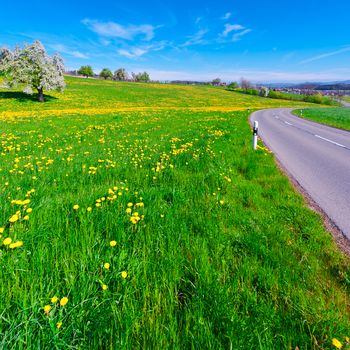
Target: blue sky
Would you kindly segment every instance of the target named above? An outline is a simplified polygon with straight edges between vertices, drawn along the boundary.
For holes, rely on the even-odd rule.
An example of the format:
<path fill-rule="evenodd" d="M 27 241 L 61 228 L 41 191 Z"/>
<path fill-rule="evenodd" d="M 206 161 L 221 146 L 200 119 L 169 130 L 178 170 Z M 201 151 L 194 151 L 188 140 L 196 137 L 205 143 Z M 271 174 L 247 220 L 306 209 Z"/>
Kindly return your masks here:
<path fill-rule="evenodd" d="M 12 48 L 17 44 L 31 43 L 35 39 L 41 40 L 50 53 L 58 52 L 63 56 L 67 68 L 74 69 L 89 63 L 97 73 L 105 66 L 114 70 L 124 66 L 129 72 L 148 71 L 153 79 L 167 80 L 178 79 L 207 80 L 219 77 L 228 81 L 239 80 L 242 76 L 255 82 L 308 81 L 350 80 L 350 0 L 326 0 L 234 0 L 172 1 L 150 0 L 146 1 L 92 0 L 62 0 L 53 5 L 49 2 L 34 0 L 1 3 L 0 20 L 0 45 Z"/>

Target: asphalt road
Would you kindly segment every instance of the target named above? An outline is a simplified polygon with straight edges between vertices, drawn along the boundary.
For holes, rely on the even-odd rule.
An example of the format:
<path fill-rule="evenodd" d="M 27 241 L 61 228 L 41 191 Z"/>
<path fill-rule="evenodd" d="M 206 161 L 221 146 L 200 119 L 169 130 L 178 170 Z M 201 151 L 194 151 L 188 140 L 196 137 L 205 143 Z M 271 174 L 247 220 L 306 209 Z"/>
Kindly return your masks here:
<path fill-rule="evenodd" d="M 290 113 L 292 109 L 270 109 L 255 112 L 250 116 L 251 121 L 259 121 L 259 136 L 287 170 L 344 234 L 350 240 L 350 132 L 329 127 L 299 118 Z"/>
<path fill-rule="evenodd" d="M 349 108 L 350 108 L 350 103 L 343 100 L 339 100 L 339 101 L 344 107 Z"/>

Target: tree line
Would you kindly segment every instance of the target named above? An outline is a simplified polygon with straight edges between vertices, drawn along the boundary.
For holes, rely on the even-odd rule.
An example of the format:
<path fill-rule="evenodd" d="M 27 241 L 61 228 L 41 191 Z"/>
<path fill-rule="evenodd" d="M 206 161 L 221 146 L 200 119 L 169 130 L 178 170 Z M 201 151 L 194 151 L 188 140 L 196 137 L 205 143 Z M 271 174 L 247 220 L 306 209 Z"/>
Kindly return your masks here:
<path fill-rule="evenodd" d="M 129 76 L 128 72 L 123 68 L 116 69 L 113 74 L 110 68 L 103 68 L 98 76 L 106 80 L 111 79 L 119 81 L 127 81 L 146 82 L 146 83 L 151 81 L 150 75 L 146 71 L 137 73 L 132 72 Z M 81 66 L 76 73 L 87 78 L 90 77 L 96 76 L 93 69 L 90 65 Z"/>

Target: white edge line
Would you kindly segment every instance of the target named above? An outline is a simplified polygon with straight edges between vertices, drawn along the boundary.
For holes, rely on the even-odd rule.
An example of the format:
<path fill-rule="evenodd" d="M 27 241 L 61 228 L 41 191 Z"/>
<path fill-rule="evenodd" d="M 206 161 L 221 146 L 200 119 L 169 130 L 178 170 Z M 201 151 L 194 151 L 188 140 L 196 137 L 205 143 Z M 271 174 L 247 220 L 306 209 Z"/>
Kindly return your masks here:
<path fill-rule="evenodd" d="M 320 136 L 316 134 L 314 136 L 318 138 L 331 143 L 338 146 L 343 148 L 347 148 L 347 147 L 334 141 L 328 139 Z"/>

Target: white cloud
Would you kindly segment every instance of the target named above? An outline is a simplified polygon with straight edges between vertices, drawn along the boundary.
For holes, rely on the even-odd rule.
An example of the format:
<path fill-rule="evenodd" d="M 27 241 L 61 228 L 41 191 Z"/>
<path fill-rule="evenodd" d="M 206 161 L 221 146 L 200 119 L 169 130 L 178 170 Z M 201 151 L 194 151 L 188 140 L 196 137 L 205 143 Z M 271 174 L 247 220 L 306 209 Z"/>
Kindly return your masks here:
<path fill-rule="evenodd" d="M 156 29 L 159 28 L 149 24 L 137 25 L 122 25 L 118 23 L 114 22 L 102 22 L 95 20 L 85 19 L 81 22 L 86 25 L 89 29 L 98 34 L 105 37 L 118 38 L 128 40 L 132 40 L 136 38 L 136 37 L 140 37 L 144 40 L 149 41 L 154 38 Z"/>
<path fill-rule="evenodd" d="M 349 52 L 350 51 L 350 47 L 345 47 L 345 48 L 330 52 L 322 54 L 312 57 L 308 59 L 306 59 L 300 62 L 300 64 L 304 64 L 316 61 L 322 59 L 337 55 L 345 52 Z"/>
<path fill-rule="evenodd" d="M 227 13 L 226 12 L 224 16 L 222 16 L 223 21 L 224 20 L 228 20 L 230 17 L 231 19 L 232 13 L 228 12 Z"/>
<path fill-rule="evenodd" d="M 79 51 L 71 49 L 66 46 L 62 44 L 51 44 L 53 45 L 49 45 L 52 49 L 60 53 L 69 55 L 70 56 L 77 58 L 85 59 L 89 58 L 86 54 L 82 53 Z"/>
<path fill-rule="evenodd" d="M 135 59 L 139 58 L 152 51 L 160 51 L 164 49 L 167 45 L 170 45 L 170 43 L 165 41 L 160 41 L 162 42 L 158 42 L 148 45 L 139 46 L 124 48 L 117 50 L 117 53 L 121 56 L 126 57 L 130 59 Z"/>
<path fill-rule="evenodd" d="M 187 41 L 180 46 L 183 47 L 194 45 L 198 45 L 207 43 L 207 41 L 203 39 L 204 35 L 208 32 L 208 30 L 202 29 L 203 30 L 199 30 L 198 32 L 191 36 L 189 36 Z"/>
<path fill-rule="evenodd" d="M 225 24 L 225 29 L 222 34 L 223 37 L 227 37 L 229 33 L 234 32 L 232 31 L 237 31 L 245 29 L 246 28 L 241 25 L 237 24 Z"/>
<path fill-rule="evenodd" d="M 232 38 L 233 41 L 237 41 L 241 40 L 241 38 L 252 31 L 251 29 L 246 29 L 242 31 L 234 34 Z"/>
<path fill-rule="evenodd" d="M 195 21 L 195 24 L 198 24 L 202 19 L 202 17 L 197 17 Z"/>
<path fill-rule="evenodd" d="M 136 48 L 131 48 L 128 50 L 124 49 L 120 49 L 116 52 L 121 56 L 126 57 L 132 59 L 137 58 L 142 56 L 148 52 L 147 50 L 135 47 Z"/>

